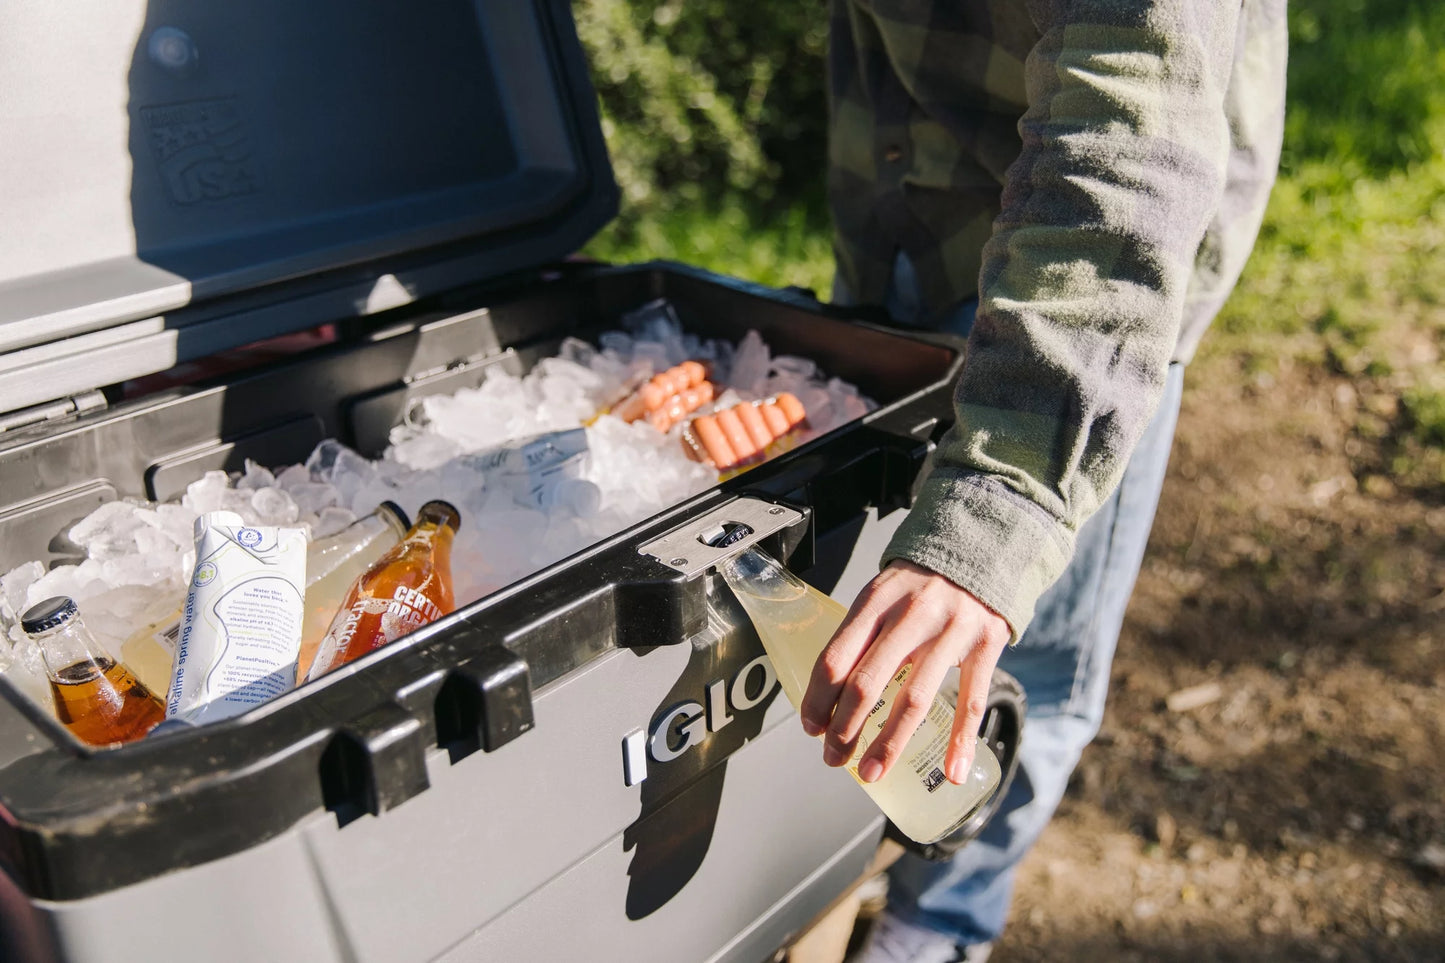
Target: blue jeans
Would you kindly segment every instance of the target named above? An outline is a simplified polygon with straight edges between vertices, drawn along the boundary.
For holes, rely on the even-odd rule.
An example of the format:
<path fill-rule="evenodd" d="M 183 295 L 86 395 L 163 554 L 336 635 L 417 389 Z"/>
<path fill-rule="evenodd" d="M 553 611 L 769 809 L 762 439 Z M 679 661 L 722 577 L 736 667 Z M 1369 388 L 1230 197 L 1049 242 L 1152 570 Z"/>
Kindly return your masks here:
<path fill-rule="evenodd" d="M 1169 367 L 1160 405 L 1129 461 L 1119 487 L 1081 529 L 1073 559 L 1057 582 L 1040 599 L 1034 619 L 1017 645 L 1004 651 L 998 665 L 1020 680 L 1029 701 L 1016 776 L 1002 805 L 981 834 L 948 862 L 935 863 L 907 854 L 892 868 L 888 909 L 901 918 L 946 934 L 962 946 L 992 941 L 1002 933 L 1012 896 L 1016 868 L 1053 816 L 1081 753 L 1097 733 L 1103 716 L 1111 665 L 1125 610 L 1142 562 L 1172 444 L 1182 392 L 1182 365 Z M 900 255 L 886 306 L 901 322 L 917 326 L 922 321 L 910 264 Z M 975 300 L 957 306 L 939 327 L 964 336 L 973 323 Z M 846 292 L 835 291 L 835 299 L 847 303 Z"/>

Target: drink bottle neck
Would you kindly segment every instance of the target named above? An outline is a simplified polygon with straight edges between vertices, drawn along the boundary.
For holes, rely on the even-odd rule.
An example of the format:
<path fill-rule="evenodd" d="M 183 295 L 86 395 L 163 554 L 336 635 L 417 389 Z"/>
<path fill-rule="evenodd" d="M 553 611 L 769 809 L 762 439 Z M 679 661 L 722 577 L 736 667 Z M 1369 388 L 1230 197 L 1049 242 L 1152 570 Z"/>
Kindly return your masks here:
<path fill-rule="evenodd" d="M 41 651 L 48 676 L 54 681 L 60 681 L 60 672 L 80 664 L 92 664 L 98 674 L 115 660 L 95 639 L 78 615 L 60 626 L 37 634 L 33 637 Z"/>

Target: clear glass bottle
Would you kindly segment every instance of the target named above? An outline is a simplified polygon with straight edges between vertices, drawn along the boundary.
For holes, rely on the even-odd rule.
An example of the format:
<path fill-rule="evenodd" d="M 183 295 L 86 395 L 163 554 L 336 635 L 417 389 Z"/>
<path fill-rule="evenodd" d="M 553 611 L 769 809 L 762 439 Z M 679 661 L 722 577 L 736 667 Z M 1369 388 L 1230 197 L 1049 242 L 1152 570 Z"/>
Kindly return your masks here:
<path fill-rule="evenodd" d="M 411 526 L 405 512 L 393 502 L 382 502 L 376 510 L 331 537 L 313 542 L 308 549 L 304 616 L 300 654 L 298 662 L 298 679 L 305 679 L 322 641 L 334 617 L 341 607 L 351 586 L 386 552 L 400 543 Z"/>
<path fill-rule="evenodd" d="M 122 660 L 152 692 L 163 693 L 169 690 L 174 671 L 175 649 L 180 632 L 185 593 L 181 591 L 178 599 L 162 599 L 142 616 L 144 624 L 123 642 L 119 653 Z"/>
<path fill-rule="evenodd" d="M 857 764 L 870 742 L 877 737 L 892 711 L 894 699 L 912 668 L 904 665 L 890 681 L 867 718 L 847 770 L 902 832 L 922 844 L 937 841 L 960 827 L 997 788 L 1001 774 L 996 758 L 985 744 L 979 743 L 972 768 L 964 784 L 953 784 L 944 777 L 944 763 L 955 711 L 937 695 L 922 724 L 906 745 L 904 753 L 883 778 L 871 784 L 858 779 Z M 803 582 L 760 549 L 752 548 L 718 565 L 719 572 L 747 612 L 774 667 L 783 690 L 796 709 L 800 705 L 816 659 L 848 613 L 841 604 Z"/>
<path fill-rule="evenodd" d="M 308 682 L 451 612 L 454 607 L 450 562 L 452 542 L 461 520 L 456 508 L 445 501 L 430 501 L 420 508 L 417 521 L 400 543 L 385 554 L 353 583 L 322 641 L 306 678 Z"/>
<path fill-rule="evenodd" d="M 78 740 L 97 747 L 141 739 L 165 718 L 164 704 L 122 663 L 111 657 L 86 628 L 73 599 L 57 596 L 34 605 L 22 615 L 22 629 L 35 640 L 41 650 L 50 681 L 56 715 Z"/>

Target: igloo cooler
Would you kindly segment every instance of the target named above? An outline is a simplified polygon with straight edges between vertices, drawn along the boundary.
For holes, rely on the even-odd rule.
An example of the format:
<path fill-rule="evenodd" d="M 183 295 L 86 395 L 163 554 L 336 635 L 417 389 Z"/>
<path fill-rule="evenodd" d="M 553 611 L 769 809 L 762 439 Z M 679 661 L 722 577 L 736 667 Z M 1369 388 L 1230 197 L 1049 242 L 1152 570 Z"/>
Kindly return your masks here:
<path fill-rule="evenodd" d="M 861 875 L 877 848 L 886 821 L 843 772 L 826 768 L 777 688 L 756 636 L 711 569 L 719 554 L 698 539 L 719 522 L 739 522 L 804 575 L 846 601 L 867 578 L 947 423 L 960 346 L 837 315 L 802 293 L 770 290 L 672 263 L 614 267 L 565 260 L 614 214 L 617 198 L 580 47 L 563 0 L 440 0 L 427 4 L 79 0 L 65 5 L 4 3 L 0 19 L 0 571 L 37 557 L 50 565 L 79 560 L 63 535 L 72 523 L 113 498 L 173 499 L 206 470 L 295 463 L 330 436 L 374 456 L 415 399 L 480 383 L 494 367 L 519 374 L 571 336 L 594 338 L 640 304 L 666 297 L 692 333 L 735 340 L 754 328 L 778 351 L 807 356 L 880 402 L 878 410 L 654 516 L 242 717 L 109 750 L 89 750 L 0 678 L 0 958 L 9 961 L 759 960 L 771 956 Z M 1018 737 L 1018 702 L 1002 692 L 987 733 L 1008 766 Z"/>

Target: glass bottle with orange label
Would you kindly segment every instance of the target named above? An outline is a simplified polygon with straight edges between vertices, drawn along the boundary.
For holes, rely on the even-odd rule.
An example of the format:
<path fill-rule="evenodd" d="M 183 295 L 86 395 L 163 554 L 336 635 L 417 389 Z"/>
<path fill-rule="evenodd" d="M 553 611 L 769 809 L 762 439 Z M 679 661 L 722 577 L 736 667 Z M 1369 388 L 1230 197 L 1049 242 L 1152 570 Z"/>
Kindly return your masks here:
<path fill-rule="evenodd" d="M 320 645 L 306 678 L 308 682 L 451 612 L 454 607 L 450 559 L 453 539 L 461 521 L 456 507 L 439 499 L 422 505 L 415 524 L 403 540 L 374 563 L 352 585 Z"/>
<path fill-rule="evenodd" d="M 163 703 L 122 663 L 111 657 L 85 627 L 75 602 L 67 597 L 54 597 L 32 606 L 22 615 L 22 629 L 35 640 L 41 650 L 52 690 L 56 715 L 75 737 L 88 745 L 101 746 L 139 740 L 166 717 Z"/>

